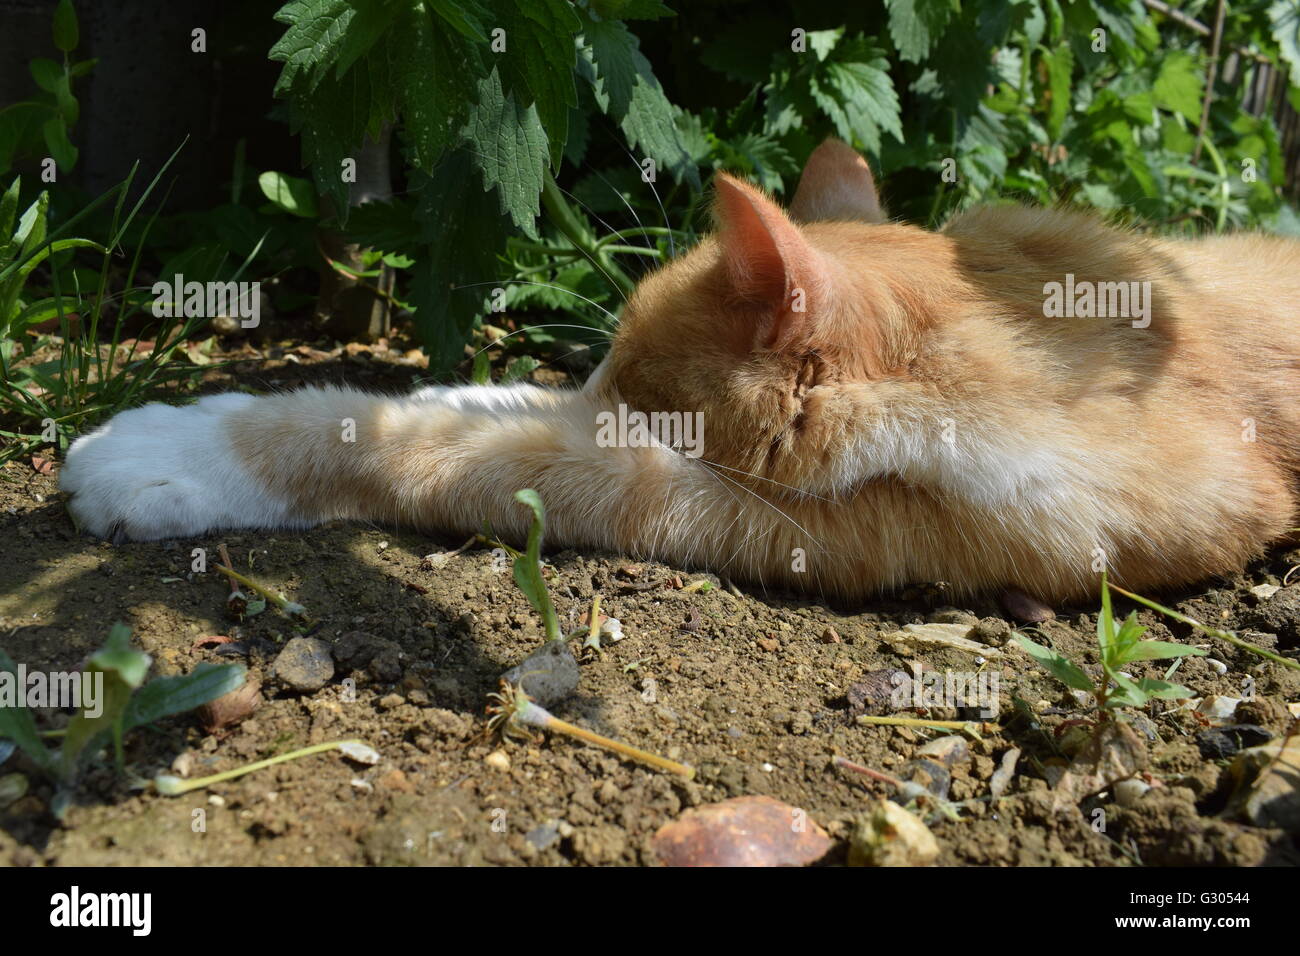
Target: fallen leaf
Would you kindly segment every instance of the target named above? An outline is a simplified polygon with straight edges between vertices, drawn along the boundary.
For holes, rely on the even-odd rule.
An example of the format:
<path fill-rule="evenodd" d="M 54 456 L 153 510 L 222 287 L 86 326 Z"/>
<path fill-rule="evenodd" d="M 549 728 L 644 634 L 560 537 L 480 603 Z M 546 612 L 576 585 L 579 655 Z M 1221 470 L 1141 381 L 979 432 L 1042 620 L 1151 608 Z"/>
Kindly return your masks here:
<path fill-rule="evenodd" d="M 233 642 L 235 638 L 222 635 L 210 635 L 196 638 L 192 643 L 191 650 Z"/>

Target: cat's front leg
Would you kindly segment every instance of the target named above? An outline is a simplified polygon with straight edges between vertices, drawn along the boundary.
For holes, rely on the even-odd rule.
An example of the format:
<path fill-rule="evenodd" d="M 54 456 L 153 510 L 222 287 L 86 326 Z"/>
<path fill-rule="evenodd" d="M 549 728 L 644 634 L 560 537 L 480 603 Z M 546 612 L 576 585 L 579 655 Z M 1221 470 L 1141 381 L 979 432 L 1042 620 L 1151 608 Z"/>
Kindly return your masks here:
<path fill-rule="evenodd" d="M 306 527 L 320 520 L 261 482 L 233 449 L 232 418 L 239 413 L 255 413 L 261 399 L 241 394 L 225 394 L 204 398 L 192 405 L 180 407 L 152 404 L 117 414 L 108 423 L 73 442 L 60 474 L 60 487 L 69 497 L 68 509 L 79 529 L 113 541 L 162 539 L 228 528 Z"/>

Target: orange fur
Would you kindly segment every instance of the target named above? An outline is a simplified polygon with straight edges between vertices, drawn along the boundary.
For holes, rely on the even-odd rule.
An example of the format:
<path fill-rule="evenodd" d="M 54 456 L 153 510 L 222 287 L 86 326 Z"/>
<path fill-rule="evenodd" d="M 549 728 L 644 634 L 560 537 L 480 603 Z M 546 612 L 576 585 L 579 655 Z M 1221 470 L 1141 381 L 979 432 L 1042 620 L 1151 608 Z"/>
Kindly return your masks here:
<path fill-rule="evenodd" d="M 962 213 L 938 233 L 885 221 L 865 164 L 836 143 L 813 154 L 789 218 L 768 196 L 723 174 L 718 177 L 719 232 L 643 281 L 626 307 L 609 358 L 582 392 L 520 391 L 518 409 L 503 412 L 318 389 L 271 397 L 231 417 L 227 427 L 240 457 L 268 488 L 312 518 L 355 517 L 469 532 L 487 518 L 502 535 L 522 536 L 528 515 L 510 496 L 517 488 L 536 487 L 548 507 L 550 542 L 595 546 L 701 567 L 763 584 L 853 598 L 914 581 L 946 581 L 962 592 L 1016 586 L 1052 601 L 1095 593 L 1099 561 L 1125 586 L 1153 591 L 1235 571 L 1296 525 L 1300 440 L 1300 243 L 1256 234 L 1180 242 L 1143 236 L 1072 212 L 997 206 Z M 704 412 L 704 455 L 698 460 L 661 448 L 599 448 L 596 415 L 621 403 L 642 411 Z M 1047 318 L 1043 285 L 1069 273 L 1081 282 L 1151 281 L 1152 324 L 1136 329 L 1128 318 Z M 357 420 L 357 442 L 337 440 L 342 418 Z"/>

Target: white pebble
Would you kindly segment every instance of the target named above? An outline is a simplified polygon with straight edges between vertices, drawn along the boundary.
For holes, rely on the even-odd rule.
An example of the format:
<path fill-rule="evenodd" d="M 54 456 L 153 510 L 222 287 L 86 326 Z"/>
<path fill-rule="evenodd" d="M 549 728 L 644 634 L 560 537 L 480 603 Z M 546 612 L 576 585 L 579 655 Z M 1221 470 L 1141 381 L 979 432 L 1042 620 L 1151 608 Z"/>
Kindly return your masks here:
<path fill-rule="evenodd" d="M 378 764 L 381 755 L 374 749 L 363 743 L 353 741 L 349 741 L 339 745 L 339 749 L 349 758 L 360 763 L 371 765 Z"/>
<path fill-rule="evenodd" d="M 1120 806 L 1130 807 L 1137 803 L 1146 792 L 1151 789 L 1150 785 L 1135 777 L 1118 782 L 1113 786 L 1115 800 Z"/>

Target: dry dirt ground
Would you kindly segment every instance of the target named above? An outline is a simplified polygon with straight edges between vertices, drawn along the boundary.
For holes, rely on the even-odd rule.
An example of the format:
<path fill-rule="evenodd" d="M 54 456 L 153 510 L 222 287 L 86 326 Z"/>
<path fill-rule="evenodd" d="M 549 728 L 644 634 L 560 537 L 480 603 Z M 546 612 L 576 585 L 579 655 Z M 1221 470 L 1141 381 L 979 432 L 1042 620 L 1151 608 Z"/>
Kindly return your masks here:
<path fill-rule="evenodd" d="M 975 657 L 953 649 L 905 655 L 881 639 L 909 622 L 984 622 L 989 634 L 1013 624 L 993 600 L 949 607 L 942 586 L 928 585 L 862 606 L 842 607 L 728 586 L 699 572 L 598 553 L 550 552 L 550 587 L 562 619 L 575 627 L 597 592 L 626 635 L 583 661 L 578 693 L 553 709 L 558 716 L 696 767 L 690 783 L 558 736 L 504 745 L 484 738 L 484 705 L 500 674 L 542 644 L 542 627 L 508 572 L 487 547 L 472 548 L 433 569 L 423 557 L 463 543 L 389 528 L 333 525 L 301 533 L 222 533 L 193 541 L 112 545 L 77 536 L 57 490 L 57 467 L 48 475 L 19 460 L 0 471 L 0 644 L 16 660 L 38 669 L 75 669 L 100 645 L 113 621 L 127 622 L 159 674 L 186 673 L 202 661 L 243 661 L 263 682 L 260 707 L 241 723 L 209 735 L 191 713 L 134 731 L 127 739 L 126 761 L 136 780 L 164 772 L 206 775 L 310 744 L 356 736 L 380 751 L 381 763 L 366 767 L 329 751 L 177 798 L 116 777 L 107 759 L 88 774 L 61 823 L 49 812 L 54 790 L 18 755 L 0 769 L 29 777 L 29 793 L 0 809 L 0 864 L 182 864 L 631 865 L 652 863 L 651 836 L 687 808 L 739 795 L 767 794 L 805 810 L 835 841 L 826 863 L 844 862 L 851 825 L 889 786 L 831 766 L 836 756 L 898 774 L 933 731 L 855 723 L 863 687 L 889 668 L 977 669 Z M 1018 651 L 981 665 L 999 671 L 1000 726 L 970 744 L 970 759 L 952 768 L 950 799 L 965 802 L 958 819 L 932 819 L 943 865 L 1247 865 L 1300 863 L 1295 835 L 1236 822 L 1224 815 L 1233 783 L 1227 767 L 1242 735 L 1216 733 L 1207 719 L 1160 701 L 1134 719 L 1149 739 L 1151 791 L 1127 808 L 1106 794 L 1063 813 L 1051 812 L 1048 782 L 1081 705 Z M 191 573 L 190 549 L 220 544 L 258 578 L 303 603 L 340 659 L 327 686 L 306 694 L 277 686 L 270 667 L 295 625 L 273 609 L 239 622 L 226 615 L 227 584 L 216 572 Z M 1278 552 L 1239 578 L 1164 597 L 1183 610 L 1293 658 L 1300 647 L 1300 582 L 1262 599 L 1250 588 L 1281 581 L 1300 553 Z M 1255 734 L 1284 735 L 1300 686 L 1296 673 L 1220 642 L 1209 648 L 1226 673 L 1203 657 L 1184 660 L 1175 677 L 1200 696 L 1256 694 L 1232 718 Z M 252 388 L 289 387 L 308 379 L 405 389 L 421 370 L 356 349 L 353 354 L 248 362 L 233 367 L 234 379 Z M 1061 609 L 1037 634 L 1096 674 L 1095 605 Z M 994 770 L 1012 747 L 1023 751 L 1015 776 L 997 802 L 987 799 Z M 1189 629 L 1142 613 L 1155 639 L 1206 643 Z M 1167 662 L 1139 666 L 1136 676 L 1162 676 Z M 66 716 L 44 710 L 40 725 L 57 728 Z M 718 585 L 704 591 L 680 588 L 703 577 Z M 236 639 L 225 646 L 197 642 L 213 634 Z"/>

